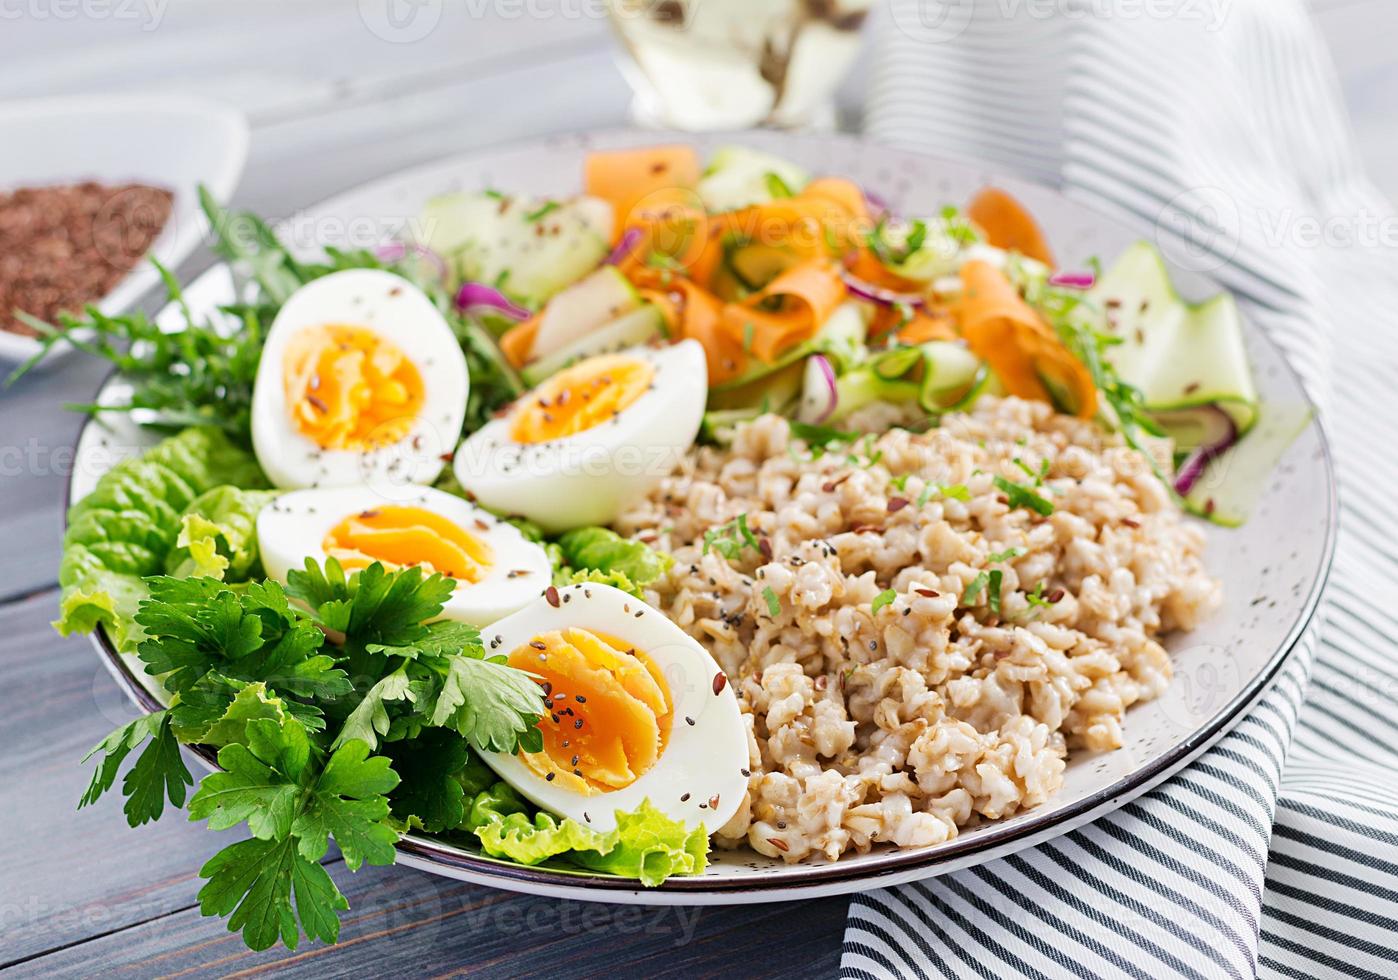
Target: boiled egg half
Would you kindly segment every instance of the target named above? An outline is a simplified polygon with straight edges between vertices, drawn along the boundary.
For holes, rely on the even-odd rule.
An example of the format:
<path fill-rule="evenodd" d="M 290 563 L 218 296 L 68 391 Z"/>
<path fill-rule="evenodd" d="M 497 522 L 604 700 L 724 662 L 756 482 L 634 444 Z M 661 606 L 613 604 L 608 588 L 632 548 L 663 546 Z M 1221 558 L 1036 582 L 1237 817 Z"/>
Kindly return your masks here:
<path fill-rule="evenodd" d="M 487 655 L 504 655 L 511 665 L 534 674 L 544 693 L 547 711 L 538 724 L 544 739 L 541 752 L 483 753 L 482 758 L 500 777 L 541 808 L 605 832 L 615 826 L 615 811 L 631 812 L 646 799 L 673 818 L 714 831 L 732 818 L 747 792 L 748 741 L 734 692 L 720 668 L 702 646 L 663 614 L 619 589 L 599 584 L 580 584 L 557 588 L 481 632 Z"/>
<path fill-rule="evenodd" d="M 525 538 L 518 529 L 460 498 L 435 489 L 418 487 L 409 498 L 386 500 L 369 486 L 301 490 L 281 495 L 259 511 L 256 536 L 267 575 L 285 584 L 289 570 L 302 568 L 308 556 L 319 562 L 334 557 L 348 574 L 378 562 L 390 570 L 413 565 L 455 579 L 455 587 L 442 612 L 441 617 L 482 627 L 514 612 L 541 595 L 551 582 L 552 565 L 543 548 Z"/>
<path fill-rule="evenodd" d="M 675 467 L 698 433 L 708 392 L 704 350 L 696 340 L 660 348 L 639 348 L 587 358 L 557 372 L 515 403 L 503 417 L 491 421 L 464 441 L 455 455 L 454 470 L 458 482 L 486 506 L 503 513 L 523 515 L 550 532 L 611 522 L 625 507 L 639 499 Z"/>
<path fill-rule="evenodd" d="M 461 346 L 439 310 L 421 290 L 401 277 L 382 270 L 356 269 L 329 274 L 300 287 L 281 308 L 268 333 L 256 375 L 252 406 L 252 438 L 258 461 L 274 485 L 286 489 L 371 483 L 383 491 L 433 482 L 461 431 L 470 380 Z"/>

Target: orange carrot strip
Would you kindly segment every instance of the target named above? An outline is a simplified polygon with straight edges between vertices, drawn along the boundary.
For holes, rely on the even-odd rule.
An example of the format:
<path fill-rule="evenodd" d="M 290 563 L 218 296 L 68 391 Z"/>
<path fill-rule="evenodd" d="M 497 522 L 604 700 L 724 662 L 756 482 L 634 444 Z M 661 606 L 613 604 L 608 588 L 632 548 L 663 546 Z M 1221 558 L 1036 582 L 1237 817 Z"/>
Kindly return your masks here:
<path fill-rule="evenodd" d="M 897 329 L 895 336 L 900 343 L 914 345 L 935 341 L 950 341 L 959 338 L 950 312 L 943 310 L 928 311 L 919 309 L 909 321 Z"/>
<path fill-rule="evenodd" d="M 793 346 L 812 338 L 848 294 L 843 282 L 830 262 L 805 262 L 782 273 L 766 287 L 740 303 L 730 303 L 723 309 L 723 323 L 729 337 L 766 363 L 772 363 Z M 781 303 L 781 309 L 773 310 L 762 308 L 777 297 Z"/>
<path fill-rule="evenodd" d="M 1052 268 L 1056 266 L 1054 256 L 1040 227 L 1025 207 L 1010 194 L 997 188 L 988 187 L 978 193 L 967 208 L 967 217 L 983 231 L 990 245 L 1009 251 L 1014 251 L 1042 262 Z"/>
<path fill-rule="evenodd" d="M 634 223 L 637 213 L 689 199 L 684 192 L 697 184 L 700 176 L 699 160 L 693 146 L 670 145 L 611 151 L 600 151 L 589 154 L 584 165 L 584 190 L 587 195 L 606 200 L 613 205 L 617 240 L 625 228 Z"/>
<path fill-rule="evenodd" d="M 672 331 L 672 336 L 697 340 L 705 350 L 709 386 L 719 385 L 742 375 L 746 371 L 749 359 L 740 340 L 735 339 L 724 327 L 724 307 L 719 299 L 691 281 L 680 279 L 673 284 L 674 293 L 680 300 L 671 307 L 678 309 L 678 331 Z"/>
<path fill-rule="evenodd" d="M 1080 417 L 1089 418 L 1096 412 L 1096 390 L 1085 367 L 1065 349 L 1052 330 L 1021 296 L 1002 271 L 982 260 L 972 260 L 962 265 L 963 294 L 957 311 L 962 333 L 971 351 L 991 366 L 1010 394 L 1025 398 L 1053 402 L 1042 377 L 1048 377 L 1072 402 Z"/>

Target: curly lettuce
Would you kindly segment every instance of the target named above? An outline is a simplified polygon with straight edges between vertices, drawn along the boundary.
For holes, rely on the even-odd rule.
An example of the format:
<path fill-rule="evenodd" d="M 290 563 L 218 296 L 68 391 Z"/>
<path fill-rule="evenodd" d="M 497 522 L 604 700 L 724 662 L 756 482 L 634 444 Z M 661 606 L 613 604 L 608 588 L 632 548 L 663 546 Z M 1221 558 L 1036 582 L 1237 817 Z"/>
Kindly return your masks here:
<path fill-rule="evenodd" d="M 611 585 L 643 599 L 642 590 L 660 578 L 674 562 L 670 555 L 654 550 L 645 543 L 624 537 L 604 527 L 585 527 L 566 532 L 550 548 L 556 563 L 555 584 L 564 585 L 594 582 Z"/>
<path fill-rule="evenodd" d="M 221 558 L 225 563 L 219 575 L 235 568 L 250 569 L 254 560 L 248 553 L 255 548 L 248 511 L 256 501 L 233 494 L 209 494 L 217 487 L 264 489 L 268 484 L 252 454 L 234 445 L 222 431 L 193 427 L 163 441 L 139 457 L 122 461 L 101 477 L 93 491 L 70 507 L 59 574 L 60 616 L 53 626 L 62 634 L 87 633 L 104 624 L 118 650 L 133 652 L 142 635 L 133 617 L 148 591 L 141 578 L 166 572 L 168 560 L 205 567 L 208 575 Z"/>
<path fill-rule="evenodd" d="M 556 858 L 582 868 L 639 880 L 646 887 L 655 887 L 671 876 L 700 874 L 707 866 L 708 836 L 702 825 L 693 828 L 673 819 L 646 800 L 632 813 L 616 811 L 617 827 L 604 833 L 570 818 L 559 819 L 549 813 L 536 810 L 505 782 L 498 782 L 474 797 L 461 828 L 473 832 L 486 854 L 531 866 Z"/>

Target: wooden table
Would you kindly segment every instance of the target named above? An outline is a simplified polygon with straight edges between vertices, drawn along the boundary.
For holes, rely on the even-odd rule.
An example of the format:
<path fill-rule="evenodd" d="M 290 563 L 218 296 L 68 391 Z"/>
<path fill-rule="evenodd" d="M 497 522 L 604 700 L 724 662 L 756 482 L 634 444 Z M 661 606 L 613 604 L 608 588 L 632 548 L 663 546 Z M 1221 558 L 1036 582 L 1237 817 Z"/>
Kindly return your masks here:
<path fill-rule="evenodd" d="M 21 973 L 169 975 L 287 970 L 316 976 L 473 973 L 507 976 L 560 972 L 583 976 L 635 971 L 655 975 L 762 971 L 770 975 L 829 975 L 837 966 L 846 902 L 836 898 L 793 905 L 698 909 L 640 909 L 534 899 L 401 869 L 333 870 L 351 902 L 339 946 L 251 953 L 217 921 L 201 918 L 194 900 L 200 863 L 230 840 L 172 816 L 136 831 L 126 828 L 115 794 L 79 814 L 73 810 L 89 776 L 77 760 L 95 741 L 134 714 L 84 639 L 62 640 L 51 632 L 64 493 L 79 419 L 60 406 L 90 397 L 104 372 L 99 364 L 75 359 L 0 394 L 0 827 L 0 965 Z M 275 218 L 367 179 L 431 159 L 525 136 L 624 124 L 629 92 L 615 65 L 613 41 L 592 0 L 418 0 L 420 17 L 437 18 L 428 35 L 412 42 L 358 14 L 373 4 L 228 0 L 164 6 L 164 0 L 49 2 L 0 4 L 0 93 L 13 97 L 92 92 L 183 91 L 219 97 L 245 108 L 254 126 L 253 152 L 235 204 Z M 1315 0 L 1321 26 L 1332 42 L 1363 149 L 1377 178 L 1398 192 L 1398 130 L 1390 116 L 1398 94 L 1398 6 L 1384 0 Z M 848 124 L 856 124 L 863 72 L 858 69 L 839 99 Z M 191 259 L 180 272 L 187 279 L 212 261 L 205 252 Z"/>

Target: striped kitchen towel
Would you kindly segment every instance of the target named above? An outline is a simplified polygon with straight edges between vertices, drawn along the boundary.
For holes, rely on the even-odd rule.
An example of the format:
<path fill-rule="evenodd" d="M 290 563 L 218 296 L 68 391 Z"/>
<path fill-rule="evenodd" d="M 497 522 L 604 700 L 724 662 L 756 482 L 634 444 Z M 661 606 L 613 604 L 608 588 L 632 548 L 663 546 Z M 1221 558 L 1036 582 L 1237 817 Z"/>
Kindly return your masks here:
<path fill-rule="evenodd" d="M 843 975 L 962 977 L 1398 977 L 1398 505 L 1398 219 L 1358 166 L 1327 52 L 1300 0 L 892 0 L 880 13 L 866 128 L 874 139 L 947 157 L 970 158 L 1060 187 L 1074 199 L 1134 224 L 1148 238 L 1174 235 L 1180 213 L 1193 218 L 1196 252 L 1288 354 L 1319 405 L 1337 460 L 1342 502 L 1338 551 L 1323 610 L 1274 689 L 1243 723 L 1185 772 L 1110 816 L 1052 842 L 976 868 L 854 898 L 844 941 Z"/>

